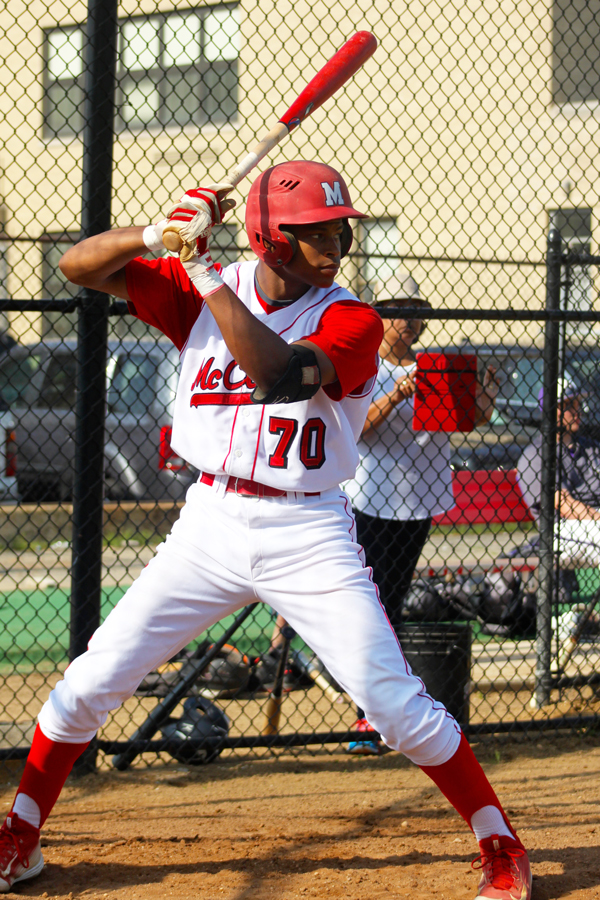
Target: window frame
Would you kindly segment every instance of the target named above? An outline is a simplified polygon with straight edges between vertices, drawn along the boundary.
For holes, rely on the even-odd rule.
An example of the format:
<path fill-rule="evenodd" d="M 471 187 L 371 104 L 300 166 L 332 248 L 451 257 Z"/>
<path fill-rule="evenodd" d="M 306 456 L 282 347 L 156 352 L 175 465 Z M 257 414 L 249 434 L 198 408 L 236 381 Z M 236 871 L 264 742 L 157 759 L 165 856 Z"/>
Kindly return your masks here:
<path fill-rule="evenodd" d="M 590 253 L 593 234 L 593 209 L 589 207 L 564 207 L 549 211 L 550 220 L 555 222 L 562 236 L 564 247 L 572 250 Z M 570 267 L 571 283 L 564 283 L 561 288 L 561 304 L 564 309 L 577 311 L 593 309 L 593 278 L 588 265 L 574 265 Z M 580 323 L 569 323 L 568 331 L 578 331 Z M 584 328 L 588 329 L 589 325 L 585 324 Z M 561 228 L 560 218 L 563 224 Z"/>
<path fill-rule="evenodd" d="M 48 265 L 48 253 L 63 243 L 65 251 L 80 239 L 80 232 L 68 232 L 52 233 L 43 234 L 40 240 L 41 246 L 41 291 L 42 299 L 71 299 L 76 297 L 80 289 L 77 285 L 72 284 L 61 274 L 57 266 L 52 266 L 49 274 L 46 269 Z M 77 329 L 77 312 L 65 313 L 56 312 L 42 312 L 41 336 L 44 340 L 52 338 L 63 340 L 76 337 Z M 46 290 L 46 285 L 52 277 L 63 284 L 61 291 L 51 293 Z M 55 326 L 60 322 L 68 323 L 69 327 L 63 334 Z"/>
<path fill-rule="evenodd" d="M 117 55 L 114 134 L 162 131 L 167 128 L 201 127 L 208 124 L 220 125 L 237 124 L 239 113 L 239 48 L 236 56 L 230 59 L 210 59 L 205 56 L 205 19 L 217 11 L 226 10 L 233 14 L 240 11 L 240 2 L 235 2 L 125 17 L 118 20 L 118 51 Z M 44 29 L 43 128 L 43 139 L 80 139 L 83 131 L 83 113 L 80 108 L 84 98 L 85 62 L 79 78 L 54 79 L 50 77 L 50 33 L 58 31 L 71 32 L 78 29 L 83 32 L 85 49 L 85 23 Z M 164 66 L 162 61 L 166 52 L 165 24 L 170 17 L 187 18 L 193 16 L 199 17 L 199 53 L 197 61 L 183 66 Z M 153 68 L 127 69 L 122 64 L 125 25 L 145 21 L 158 21 L 158 57 Z M 137 121 L 134 114 L 129 120 L 122 114 L 126 103 L 123 88 L 128 80 L 133 82 L 146 80 L 156 87 L 158 94 L 158 108 L 154 116 L 146 121 Z M 50 106 L 51 92 L 67 96 L 77 88 L 82 96 L 73 113 L 81 118 L 81 127 L 76 131 L 70 126 L 73 116 L 64 118 L 62 125 L 50 128 L 49 121 L 55 112 L 57 100 Z M 168 101 L 176 95 L 177 84 L 188 86 L 191 82 L 196 104 L 191 110 L 184 105 L 184 98 L 176 106 Z M 220 96 L 227 93 L 228 98 Z"/>
<path fill-rule="evenodd" d="M 552 31 L 551 84 L 552 102 L 560 108 L 585 106 L 591 108 L 600 107 L 600 0 L 582 0 L 583 10 L 588 11 L 590 2 L 596 2 L 597 10 L 591 12 L 591 20 L 595 24 L 595 29 L 590 29 L 588 22 L 585 29 L 589 42 L 589 47 L 581 47 L 577 54 L 577 36 L 567 16 L 567 10 L 572 11 L 577 0 L 552 0 Z M 576 11 L 576 20 L 582 20 L 582 10 Z M 589 66 L 588 72 L 583 70 L 582 62 Z M 595 55 L 596 63 L 592 60 Z"/>
<path fill-rule="evenodd" d="M 396 230 L 395 253 L 387 255 L 382 254 L 381 265 L 387 265 L 391 272 L 383 277 L 392 277 L 400 267 L 400 258 L 399 249 L 401 234 L 398 217 L 388 216 L 375 217 L 359 223 L 359 245 L 360 249 L 359 278 L 359 285 L 358 296 L 365 302 L 371 302 L 373 297 L 373 289 L 376 282 L 383 278 L 379 273 L 370 278 L 370 273 L 372 254 L 377 251 L 368 249 L 370 233 L 376 227 L 387 223 L 390 231 Z"/>

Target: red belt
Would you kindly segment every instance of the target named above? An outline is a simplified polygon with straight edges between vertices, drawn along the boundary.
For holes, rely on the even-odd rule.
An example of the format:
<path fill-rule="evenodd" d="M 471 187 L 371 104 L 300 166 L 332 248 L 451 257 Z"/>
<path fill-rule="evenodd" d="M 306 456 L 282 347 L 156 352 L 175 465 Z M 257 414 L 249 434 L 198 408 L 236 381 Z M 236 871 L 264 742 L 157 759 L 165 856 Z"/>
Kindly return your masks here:
<path fill-rule="evenodd" d="M 249 496 L 268 497 L 280 497 L 287 496 L 288 491 L 271 487 L 248 479 L 238 478 L 230 475 L 226 487 L 227 491 Z M 211 486 L 214 484 L 215 475 L 207 473 L 202 473 L 199 480 L 202 483 Z M 305 496 L 318 496 L 321 492 L 303 492 Z"/>

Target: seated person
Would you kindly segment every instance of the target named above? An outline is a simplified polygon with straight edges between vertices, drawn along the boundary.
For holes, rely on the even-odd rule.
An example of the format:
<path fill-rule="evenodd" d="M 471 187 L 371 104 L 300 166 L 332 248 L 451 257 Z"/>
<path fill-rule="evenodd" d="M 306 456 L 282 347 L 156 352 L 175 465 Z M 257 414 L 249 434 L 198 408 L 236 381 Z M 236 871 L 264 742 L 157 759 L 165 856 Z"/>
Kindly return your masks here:
<path fill-rule="evenodd" d="M 558 381 L 557 406 L 557 487 L 555 498 L 557 525 L 555 536 L 555 550 L 559 555 L 559 566 L 600 566 L 600 442 L 580 434 L 581 390 L 568 374 Z M 518 481 L 526 502 L 537 520 L 540 512 L 542 458 L 542 436 L 540 432 L 523 452 L 518 463 Z"/>

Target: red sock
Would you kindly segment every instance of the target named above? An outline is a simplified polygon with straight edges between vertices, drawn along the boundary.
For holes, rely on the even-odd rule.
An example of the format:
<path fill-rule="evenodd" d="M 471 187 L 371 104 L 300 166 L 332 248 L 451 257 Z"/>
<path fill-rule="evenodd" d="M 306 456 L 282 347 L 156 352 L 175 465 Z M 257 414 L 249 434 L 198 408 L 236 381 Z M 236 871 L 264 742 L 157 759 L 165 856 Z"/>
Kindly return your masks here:
<path fill-rule="evenodd" d="M 31 747 L 17 793 L 26 794 L 38 804 L 41 814 L 41 827 L 49 815 L 76 760 L 90 743 L 61 743 L 53 741 L 45 736 L 38 725 L 35 731 Z"/>
<path fill-rule="evenodd" d="M 464 734 L 462 734 L 460 743 L 456 752 L 447 762 L 437 766 L 420 766 L 423 772 L 431 778 L 452 805 L 471 828 L 471 818 L 475 812 L 485 806 L 494 806 L 498 808 L 511 832 L 516 835 L 493 789 L 474 754 Z"/>

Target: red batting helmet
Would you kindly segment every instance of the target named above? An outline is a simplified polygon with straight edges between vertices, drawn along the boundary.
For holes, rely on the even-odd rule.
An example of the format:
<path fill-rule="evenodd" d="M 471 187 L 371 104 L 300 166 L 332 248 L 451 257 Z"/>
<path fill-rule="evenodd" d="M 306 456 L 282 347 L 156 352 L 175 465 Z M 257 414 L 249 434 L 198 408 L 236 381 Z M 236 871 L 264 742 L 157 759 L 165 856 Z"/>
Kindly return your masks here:
<path fill-rule="evenodd" d="M 286 225 L 309 224 L 344 219 L 344 229 L 341 240 L 341 255 L 346 256 L 352 243 L 352 230 L 346 218 L 366 218 L 367 216 L 353 208 L 348 189 L 343 177 L 331 166 L 311 161 L 297 160 L 277 165 L 266 170 L 253 183 L 248 196 L 246 210 L 246 228 L 251 246 L 256 255 L 268 265 L 274 267 L 284 265 L 291 261 L 296 248 L 293 236 L 284 230 Z"/>

